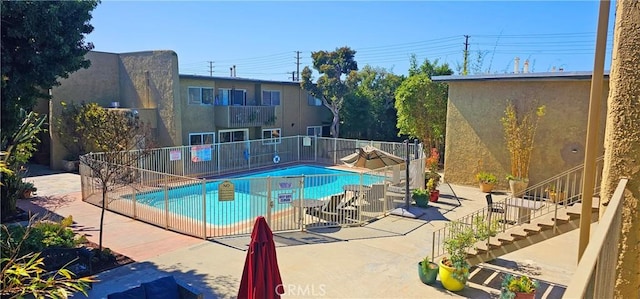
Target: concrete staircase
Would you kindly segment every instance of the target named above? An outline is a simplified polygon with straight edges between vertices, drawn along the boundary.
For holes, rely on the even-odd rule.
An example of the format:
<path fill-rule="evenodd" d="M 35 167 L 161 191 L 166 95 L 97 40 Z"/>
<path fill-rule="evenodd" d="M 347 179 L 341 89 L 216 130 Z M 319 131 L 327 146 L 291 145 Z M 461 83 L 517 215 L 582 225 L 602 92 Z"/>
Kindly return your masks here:
<path fill-rule="evenodd" d="M 550 213 L 533 219 L 528 223 L 514 226 L 486 240 L 477 242 L 473 249 L 468 250 L 467 260 L 470 265 L 475 265 L 495 259 L 498 257 L 523 248 L 568 232 L 575 229 L 579 228 L 582 205 L 581 203 L 577 203 L 570 206 L 557 206 L 557 212 Z M 591 209 L 592 215 L 592 222 L 598 221 L 598 210 L 599 200 L 594 197 L 594 203 Z"/>

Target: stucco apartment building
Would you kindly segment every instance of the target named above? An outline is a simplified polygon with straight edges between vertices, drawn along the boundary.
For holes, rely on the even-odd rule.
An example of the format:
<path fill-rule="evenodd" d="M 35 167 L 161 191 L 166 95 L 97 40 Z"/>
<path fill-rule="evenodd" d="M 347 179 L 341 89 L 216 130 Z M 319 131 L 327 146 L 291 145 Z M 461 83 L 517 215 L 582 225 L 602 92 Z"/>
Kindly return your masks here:
<path fill-rule="evenodd" d="M 476 185 L 475 174 L 480 171 L 488 171 L 498 175 L 501 187 L 506 187 L 506 176 L 510 171 L 510 161 L 501 120 L 505 112 L 507 101 L 512 101 L 519 114 L 540 105 L 546 105 L 546 114 L 540 121 L 535 137 L 531 160 L 529 175 L 530 185 L 552 177 L 573 167 L 583 164 L 584 158 L 590 96 L 591 72 L 549 72 L 544 73 L 493 74 L 489 75 L 449 76 L 437 76 L 432 79 L 438 82 L 447 82 L 449 87 L 446 134 L 445 165 L 444 173 L 448 182 L 457 184 Z M 604 81 L 599 131 L 600 144 L 599 155 L 604 154 L 604 134 L 606 114 L 606 101 L 609 90 L 609 77 L 607 72 Z"/>
<path fill-rule="evenodd" d="M 159 147 L 208 144 L 266 138 L 278 139 L 283 136 L 302 135 L 323 135 L 331 121 L 331 113 L 319 100 L 309 96 L 300 86 L 299 82 L 258 80 L 234 77 L 215 77 L 179 74 L 178 57 L 174 51 L 150 51 L 127 53 L 110 53 L 91 51 L 86 56 L 91 62 L 91 67 L 73 73 L 50 91 L 52 98 L 48 101 L 43 101 L 36 107 L 36 111 L 49 114 L 51 123 L 60 114 L 61 102 L 94 102 L 106 108 L 132 110 L 143 120 L 149 122 Z M 48 161 L 53 169 L 60 169 L 67 152 L 58 140 L 54 127 L 49 130 L 49 139 L 43 141 L 40 157 Z"/>

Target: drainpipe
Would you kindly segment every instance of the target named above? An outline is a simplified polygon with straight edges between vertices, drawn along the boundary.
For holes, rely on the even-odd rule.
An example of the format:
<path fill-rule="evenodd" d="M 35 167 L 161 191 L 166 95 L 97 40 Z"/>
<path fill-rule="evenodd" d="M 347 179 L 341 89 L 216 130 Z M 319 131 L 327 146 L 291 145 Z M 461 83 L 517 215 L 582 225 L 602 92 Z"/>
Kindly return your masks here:
<path fill-rule="evenodd" d="M 585 148 L 584 169 L 584 175 L 582 179 L 582 207 L 580 221 L 580 234 L 579 241 L 578 262 L 579 262 L 589 242 L 592 208 L 593 193 L 595 182 L 596 156 L 599 147 L 598 138 L 599 120 L 601 112 L 604 69 L 604 64 L 608 24 L 610 5 L 610 0 L 600 0 L 595 50 L 594 67 L 591 83 L 590 97 L 588 117 L 587 135 Z"/>

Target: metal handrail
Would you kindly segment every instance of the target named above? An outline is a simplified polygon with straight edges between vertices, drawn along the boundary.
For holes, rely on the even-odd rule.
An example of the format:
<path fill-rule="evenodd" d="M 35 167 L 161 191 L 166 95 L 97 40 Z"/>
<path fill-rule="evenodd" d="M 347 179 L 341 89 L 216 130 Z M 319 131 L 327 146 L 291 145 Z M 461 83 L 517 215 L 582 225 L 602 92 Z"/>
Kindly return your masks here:
<path fill-rule="evenodd" d="M 490 223 L 498 220 L 497 232 L 504 232 L 523 223 L 552 213 L 557 218 L 559 210 L 575 203 L 581 202 L 582 198 L 581 188 L 582 184 L 582 176 L 584 169 L 584 163 L 565 171 L 553 177 L 531 186 L 524 190 L 524 196 L 517 198 L 510 195 L 505 200 L 494 201 L 491 207 L 485 207 L 457 219 L 432 233 L 432 260 L 445 255 L 444 244 L 447 239 L 451 237 L 453 222 L 467 224 L 473 227 L 475 218 L 482 217 Z M 532 209 L 525 215 L 519 215 L 513 217 L 511 210 L 516 210 L 518 205 L 531 204 L 530 200 L 539 202 L 540 208 Z M 592 196 L 599 193 L 603 162 L 603 156 L 596 159 L 596 182 Z M 501 210 L 505 213 L 497 213 L 493 210 Z M 556 191 L 555 195 L 551 193 L 551 188 Z M 479 241 L 485 241 L 488 245 L 489 239 Z M 475 230 L 482 229 L 476 226 Z"/>
<path fill-rule="evenodd" d="M 616 276 L 614 271 L 618 260 L 618 253 L 621 224 L 622 202 L 628 179 L 620 179 L 619 184 L 615 190 L 601 219 L 586 248 L 573 277 L 562 298 L 614 298 L 614 293 Z"/>

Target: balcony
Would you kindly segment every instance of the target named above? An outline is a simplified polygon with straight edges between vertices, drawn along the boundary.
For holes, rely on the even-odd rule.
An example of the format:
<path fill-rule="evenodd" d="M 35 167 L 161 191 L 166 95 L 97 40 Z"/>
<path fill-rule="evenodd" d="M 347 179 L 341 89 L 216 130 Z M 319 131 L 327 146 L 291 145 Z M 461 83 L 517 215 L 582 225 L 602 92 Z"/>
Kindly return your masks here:
<path fill-rule="evenodd" d="M 216 106 L 214 113 L 216 126 L 220 127 L 229 128 L 259 127 L 274 124 L 276 119 L 275 112 L 275 106 Z"/>

